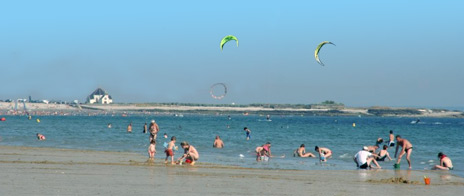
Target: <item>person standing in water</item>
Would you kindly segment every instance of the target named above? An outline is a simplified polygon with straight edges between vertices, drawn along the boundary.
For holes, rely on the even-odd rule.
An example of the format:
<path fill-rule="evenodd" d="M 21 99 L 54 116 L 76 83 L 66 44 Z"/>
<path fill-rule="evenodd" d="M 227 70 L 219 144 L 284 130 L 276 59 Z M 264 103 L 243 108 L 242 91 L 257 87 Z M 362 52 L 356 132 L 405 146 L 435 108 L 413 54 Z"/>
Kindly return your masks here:
<path fill-rule="evenodd" d="M 438 152 L 438 157 L 440 160 L 440 165 L 435 165 L 433 169 L 444 170 L 453 170 L 453 165 L 451 159 L 444 154 L 445 153 L 440 152 L 439 154 Z"/>
<path fill-rule="evenodd" d="M 218 135 L 217 135 L 215 140 L 213 144 L 213 148 L 222 148 L 224 147 L 224 143 L 223 142 Z"/>
<path fill-rule="evenodd" d="M 389 141 L 388 146 L 393 147 L 395 144 L 393 130 L 390 130 L 389 139 Z"/>
<path fill-rule="evenodd" d="M 132 123 L 130 123 L 127 128 L 127 132 L 131 133 L 132 131 Z"/>
<path fill-rule="evenodd" d="M 147 133 L 147 123 L 145 123 L 143 127 L 143 133 Z"/>
<path fill-rule="evenodd" d="M 149 137 L 150 141 L 155 140 L 156 140 L 157 136 L 157 134 L 159 131 L 159 127 L 157 123 L 156 124 L 155 120 L 152 120 L 149 127 L 150 135 Z"/>
<path fill-rule="evenodd" d="M 413 147 L 411 143 L 407 140 L 403 138 L 402 139 L 400 135 L 397 135 L 396 138 L 397 144 L 394 157 L 396 158 L 399 147 L 401 146 L 402 149 L 398 157 L 396 164 L 399 164 L 403 155 L 406 154 L 407 154 L 406 159 L 408 163 L 409 169 L 413 168 L 411 166 L 411 162 L 410 158 L 412 151 Z"/>
<path fill-rule="evenodd" d="M 246 132 L 246 140 L 249 140 L 251 137 L 250 133 L 251 135 L 251 130 L 246 127 L 244 127 L 244 131 Z"/>

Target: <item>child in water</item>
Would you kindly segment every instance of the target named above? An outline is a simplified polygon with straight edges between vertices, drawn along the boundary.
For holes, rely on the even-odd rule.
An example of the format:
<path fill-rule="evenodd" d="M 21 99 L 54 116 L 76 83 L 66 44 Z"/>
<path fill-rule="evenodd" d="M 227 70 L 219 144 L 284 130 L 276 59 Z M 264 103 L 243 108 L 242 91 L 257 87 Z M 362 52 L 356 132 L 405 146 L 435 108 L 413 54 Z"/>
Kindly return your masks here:
<path fill-rule="evenodd" d="M 165 160 L 165 164 L 169 163 L 168 162 L 168 158 L 171 157 L 171 164 L 175 165 L 174 158 L 174 154 L 173 149 L 176 149 L 175 143 L 176 141 L 176 137 L 174 136 L 172 136 L 170 141 L 165 148 L 166 157 Z"/>
<path fill-rule="evenodd" d="M 154 160 L 154 157 L 156 153 L 156 141 L 154 140 L 153 139 L 150 143 L 150 144 L 148 148 L 148 152 L 149 158 L 150 160 Z"/>

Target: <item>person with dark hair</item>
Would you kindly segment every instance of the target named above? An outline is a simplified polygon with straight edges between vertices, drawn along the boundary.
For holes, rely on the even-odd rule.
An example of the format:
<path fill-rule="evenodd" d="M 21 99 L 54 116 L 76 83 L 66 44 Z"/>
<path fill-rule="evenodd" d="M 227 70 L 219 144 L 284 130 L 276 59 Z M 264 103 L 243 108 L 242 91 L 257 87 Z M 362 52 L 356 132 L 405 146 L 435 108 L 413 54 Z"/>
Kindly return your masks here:
<path fill-rule="evenodd" d="M 390 156 L 389 155 L 388 150 L 387 152 L 388 147 L 387 145 L 383 145 L 383 149 L 381 150 L 380 151 L 377 158 L 375 159 L 378 161 L 383 161 L 386 159 L 384 158 L 389 158 L 390 162 L 392 160 Z"/>
<path fill-rule="evenodd" d="M 181 146 L 184 150 L 184 155 L 178 159 L 178 163 L 179 161 L 180 165 L 185 158 L 185 163 L 190 163 L 190 165 L 194 165 L 197 160 L 199 159 L 199 154 L 195 147 L 194 147 L 187 142 L 186 141 L 182 141 L 184 142 L 181 142 Z"/>
<path fill-rule="evenodd" d="M 37 139 L 40 140 L 45 140 L 46 139 L 45 136 L 39 133 L 37 133 Z"/>
<path fill-rule="evenodd" d="M 326 162 L 328 158 L 330 158 L 332 155 L 332 151 L 329 149 L 328 148 L 315 146 L 315 151 L 319 154 L 320 160 L 321 161 Z"/>
<path fill-rule="evenodd" d="M 250 133 L 251 135 L 251 130 L 246 127 L 244 127 L 244 131 L 246 132 L 246 139 L 249 140 L 251 138 Z"/>
<path fill-rule="evenodd" d="M 305 151 L 305 145 L 303 144 L 301 144 L 299 148 L 295 151 L 294 155 L 300 157 L 315 157 L 315 155 L 311 153 Z"/>
<path fill-rule="evenodd" d="M 413 147 L 411 143 L 407 140 L 403 138 L 402 139 L 400 135 L 397 135 L 396 138 L 397 144 L 395 152 L 395 158 L 396 158 L 399 147 L 401 146 L 402 149 L 398 157 L 396 164 L 399 165 L 402 157 L 405 154 L 407 154 L 406 158 L 410 169 L 412 168 L 411 166 L 411 162 L 410 158 L 412 151 Z"/>
<path fill-rule="evenodd" d="M 394 137 L 393 130 L 390 130 L 389 139 L 389 141 L 388 146 L 393 147 L 395 144 L 394 140 L 395 138 Z"/>
<path fill-rule="evenodd" d="M 444 154 L 445 153 L 440 152 L 439 154 L 438 152 L 438 157 L 440 160 L 440 165 L 436 165 L 431 169 L 446 170 L 453 170 L 453 165 L 451 159 Z"/>

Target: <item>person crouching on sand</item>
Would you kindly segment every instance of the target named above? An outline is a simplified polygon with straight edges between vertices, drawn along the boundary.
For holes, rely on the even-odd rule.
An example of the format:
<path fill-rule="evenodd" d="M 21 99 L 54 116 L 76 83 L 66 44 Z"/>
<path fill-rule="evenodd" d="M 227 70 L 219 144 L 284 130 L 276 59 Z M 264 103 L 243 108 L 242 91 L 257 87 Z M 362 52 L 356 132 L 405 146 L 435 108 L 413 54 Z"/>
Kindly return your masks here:
<path fill-rule="evenodd" d="M 377 155 L 369 152 L 367 147 L 365 146 L 364 145 L 363 149 L 356 154 L 353 159 L 355 163 L 356 163 L 358 168 L 363 169 L 367 169 L 371 167 L 371 163 L 374 162 L 378 169 L 382 169 L 381 168 L 375 159 L 375 158 Z"/>
<path fill-rule="evenodd" d="M 438 157 L 440 160 L 440 165 L 435 165 L 433 169 L 444 170 L 453 170 L 453 165 L 451 159 L 444 154 L 445 153 L 440 152 L 439 154 L 438 152 Z"/>
<path fill-rule="evenodd" d="M 150 160 L 154 160 L 154 157 L 156 153 L 156 141 L 154 140 L 153 139 L 150 143 L 149 147 L 148 148 L 148 152 L 149 158 Z"/>
<path fill-rule="evenodd" d="M 45 136 L 39 133 L 37 133 L 37 139 L 40 140 L 45 140 L 46 139 Z"/>
<path fill-rule="evenodd" d="M 305 151 L 305 145 L 303 144 L 301 144 L 299 148 L 295 151 L 294 155 L 298 156 L 299 157 L 315 157 L 315 155 L 311 153 Z"/>
<path fill-rule="evenodd" d="M 191 145 L 187 142 L 185 141 L 181 143 L 181 146 L 184 150 L 184 155 L 178 159 L 178 162 L 181 163 L 184 158 L 186 163 L 190 163 L 190 165 L 194 165 L 195 163 L 199 158 L 199 154 L 197 150 Z"/>

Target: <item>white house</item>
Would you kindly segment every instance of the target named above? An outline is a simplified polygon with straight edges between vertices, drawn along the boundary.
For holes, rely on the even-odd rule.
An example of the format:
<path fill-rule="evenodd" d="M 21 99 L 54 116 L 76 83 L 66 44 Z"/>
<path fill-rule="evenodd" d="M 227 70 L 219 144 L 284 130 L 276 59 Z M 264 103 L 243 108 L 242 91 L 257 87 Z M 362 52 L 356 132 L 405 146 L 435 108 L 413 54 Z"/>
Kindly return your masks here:
<path fill-rule="evenodd" d="M 101 104 L 109 104 L 113 102 L 112 97 L 104 90 L 100 88 L 97 88 L 92 94 L 87 97 L 87 103 L 92 104 L 96 103 Z"/>

